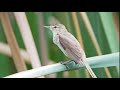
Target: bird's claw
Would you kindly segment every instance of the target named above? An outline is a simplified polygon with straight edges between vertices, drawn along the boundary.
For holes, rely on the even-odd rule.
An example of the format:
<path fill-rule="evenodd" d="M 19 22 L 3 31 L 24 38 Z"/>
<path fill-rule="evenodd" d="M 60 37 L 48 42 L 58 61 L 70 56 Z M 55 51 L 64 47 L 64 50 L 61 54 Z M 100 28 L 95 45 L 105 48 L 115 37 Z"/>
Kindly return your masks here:
<path fill-rule="evenodd" d="M 64 61 L 60 62 L 61 64 L 66 66 L 67 69 L 71 69 L 73 67 L 75 67 L 73 66 L 77 63 L 73 60 L 68 60 L 70 61 Z"/>

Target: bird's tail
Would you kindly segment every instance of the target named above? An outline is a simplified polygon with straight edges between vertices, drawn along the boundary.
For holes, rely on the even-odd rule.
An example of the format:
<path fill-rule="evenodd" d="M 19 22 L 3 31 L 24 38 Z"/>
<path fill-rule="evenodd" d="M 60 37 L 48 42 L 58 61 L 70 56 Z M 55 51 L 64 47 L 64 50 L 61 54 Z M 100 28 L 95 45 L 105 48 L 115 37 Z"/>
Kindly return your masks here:
<path fill-rule="evenodd" d="M 86 66 L 87 69 L 90 74 L 93 78 L 97 78 L 90 66 L 87 62 L 83 61 L 85 66 Z"/>

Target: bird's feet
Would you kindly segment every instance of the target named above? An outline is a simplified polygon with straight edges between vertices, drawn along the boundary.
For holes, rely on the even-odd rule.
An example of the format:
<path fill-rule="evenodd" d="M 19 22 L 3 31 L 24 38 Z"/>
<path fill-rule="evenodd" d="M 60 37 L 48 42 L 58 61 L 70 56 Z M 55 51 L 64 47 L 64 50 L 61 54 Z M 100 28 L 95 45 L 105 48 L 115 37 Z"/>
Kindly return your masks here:
<path fill-rule="evenodd" d="M 73 67 L 77 64 L 74 60 L 68 60 L 70 61 L 65 61 L 59 62 L 64 65 L 65 65 L 67 69 L 71 69 Z"/>
<path fill-rule="evenodd" d="M 60 63 L 64 65 L 67 65 L 69 63 L 74 61 L 75 60 L 71 60 L 67 61 L 61 61 Z"/>

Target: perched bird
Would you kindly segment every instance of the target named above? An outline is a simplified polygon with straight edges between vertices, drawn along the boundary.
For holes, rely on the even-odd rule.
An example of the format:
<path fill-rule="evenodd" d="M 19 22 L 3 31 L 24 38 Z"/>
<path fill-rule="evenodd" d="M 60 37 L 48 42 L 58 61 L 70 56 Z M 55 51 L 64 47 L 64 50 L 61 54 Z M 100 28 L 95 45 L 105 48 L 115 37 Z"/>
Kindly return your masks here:
<path fill-rule="evenodd" d="M 56 44 L 64 54 L 68 57 L 72 59 L 78 64 L 83 65 L 81 66 L 85 65 L 90 74 L 93 78 L 97 78 L 96 76 L 89 65 L 86 61 L 86 56 L 81 46 L 80 45 L 80 44 L 77 40 L 72 34 L 68 32 L 65 26 L 61 24 L 56 24 L 58 25 L 47 26 L 43 26 L 50 29 L 53 33 L 53 40 L 54 44 Z"/>

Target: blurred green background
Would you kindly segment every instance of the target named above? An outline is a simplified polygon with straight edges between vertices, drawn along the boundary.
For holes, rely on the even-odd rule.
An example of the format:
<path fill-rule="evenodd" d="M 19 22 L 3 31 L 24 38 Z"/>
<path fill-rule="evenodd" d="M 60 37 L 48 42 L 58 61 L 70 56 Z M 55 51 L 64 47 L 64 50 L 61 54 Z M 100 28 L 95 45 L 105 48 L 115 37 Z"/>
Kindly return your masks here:
<path fill-rule="evenodd" d="M 28 20 L 37 50 L 38 54 L 39 54 L 40 62 L 44 65 L 57 63 L 64 60 L 68 60 L 68 58 L 61 52 L 57 46 L 53 44 L 52 37 L 52 32 L 49 30 L 45 30 L 47 29 L 39 28 L 48 25 L 49 25 L 49 18 L 54 17 L 61 23 L 65 25 L 69 32 L 73 34 L 78 40 L 78 41 L 82 42 L 82 46 L 83 46 L 87 57 L 97 56 L 100 55 L 99 51 L 98 53 L 95 46 L 93 43 L 95 42 L 91 39 L 91 35 L 87 28 L 86 24 L 85 26 L 85 21 L 79 12 L 26 12 L 26 15 Z M 119 24 L 119 19 L 120 13 L 112 12 L 86 12 L 89 22 L 90 23 L 92 27 L 92 31 L 95 37 L 93 38 L 97 39 L 98 44 L 100 48 L 101 54 L 101 55 L 117 52 L 119 52 L 119 32 L 117 24 Z M 0 77 L 3 77 L 17 72 L 12 58 L 0 52 Z M 77 70 L 62 72 L 56 73 L 51 75 L 47 75 L 46 77 L 53 78 L 86 78 L 91 77 L 85 69 L 80 69 L 82 70 Z M 106 78 L 110 77 L 108 75 L 109 72 L 111 78 L 117 78 L 118 76 L 117 68 L 115 67 L 108 67 L 108 73 L 107 71 L 103 68 L 99 68 L 93 69 L 93 70 L 97 76 L 102 78 Z M 14 16 L 10 14 L 10 18 L 11 22 L 17 41 L 20 48 L 25 49 L 25 47 L 17 24 Z M 7 43 L 6 39 L 1 22 L 0 23 L 0 43 Z M 32 68 L 30 64 L 27 64 L 28 69 L 30 69 Z M 45 31 L 43 32 L 39 31 L 41 30 Z M 41 34 L 43 38 L 41 40 Z"/>

